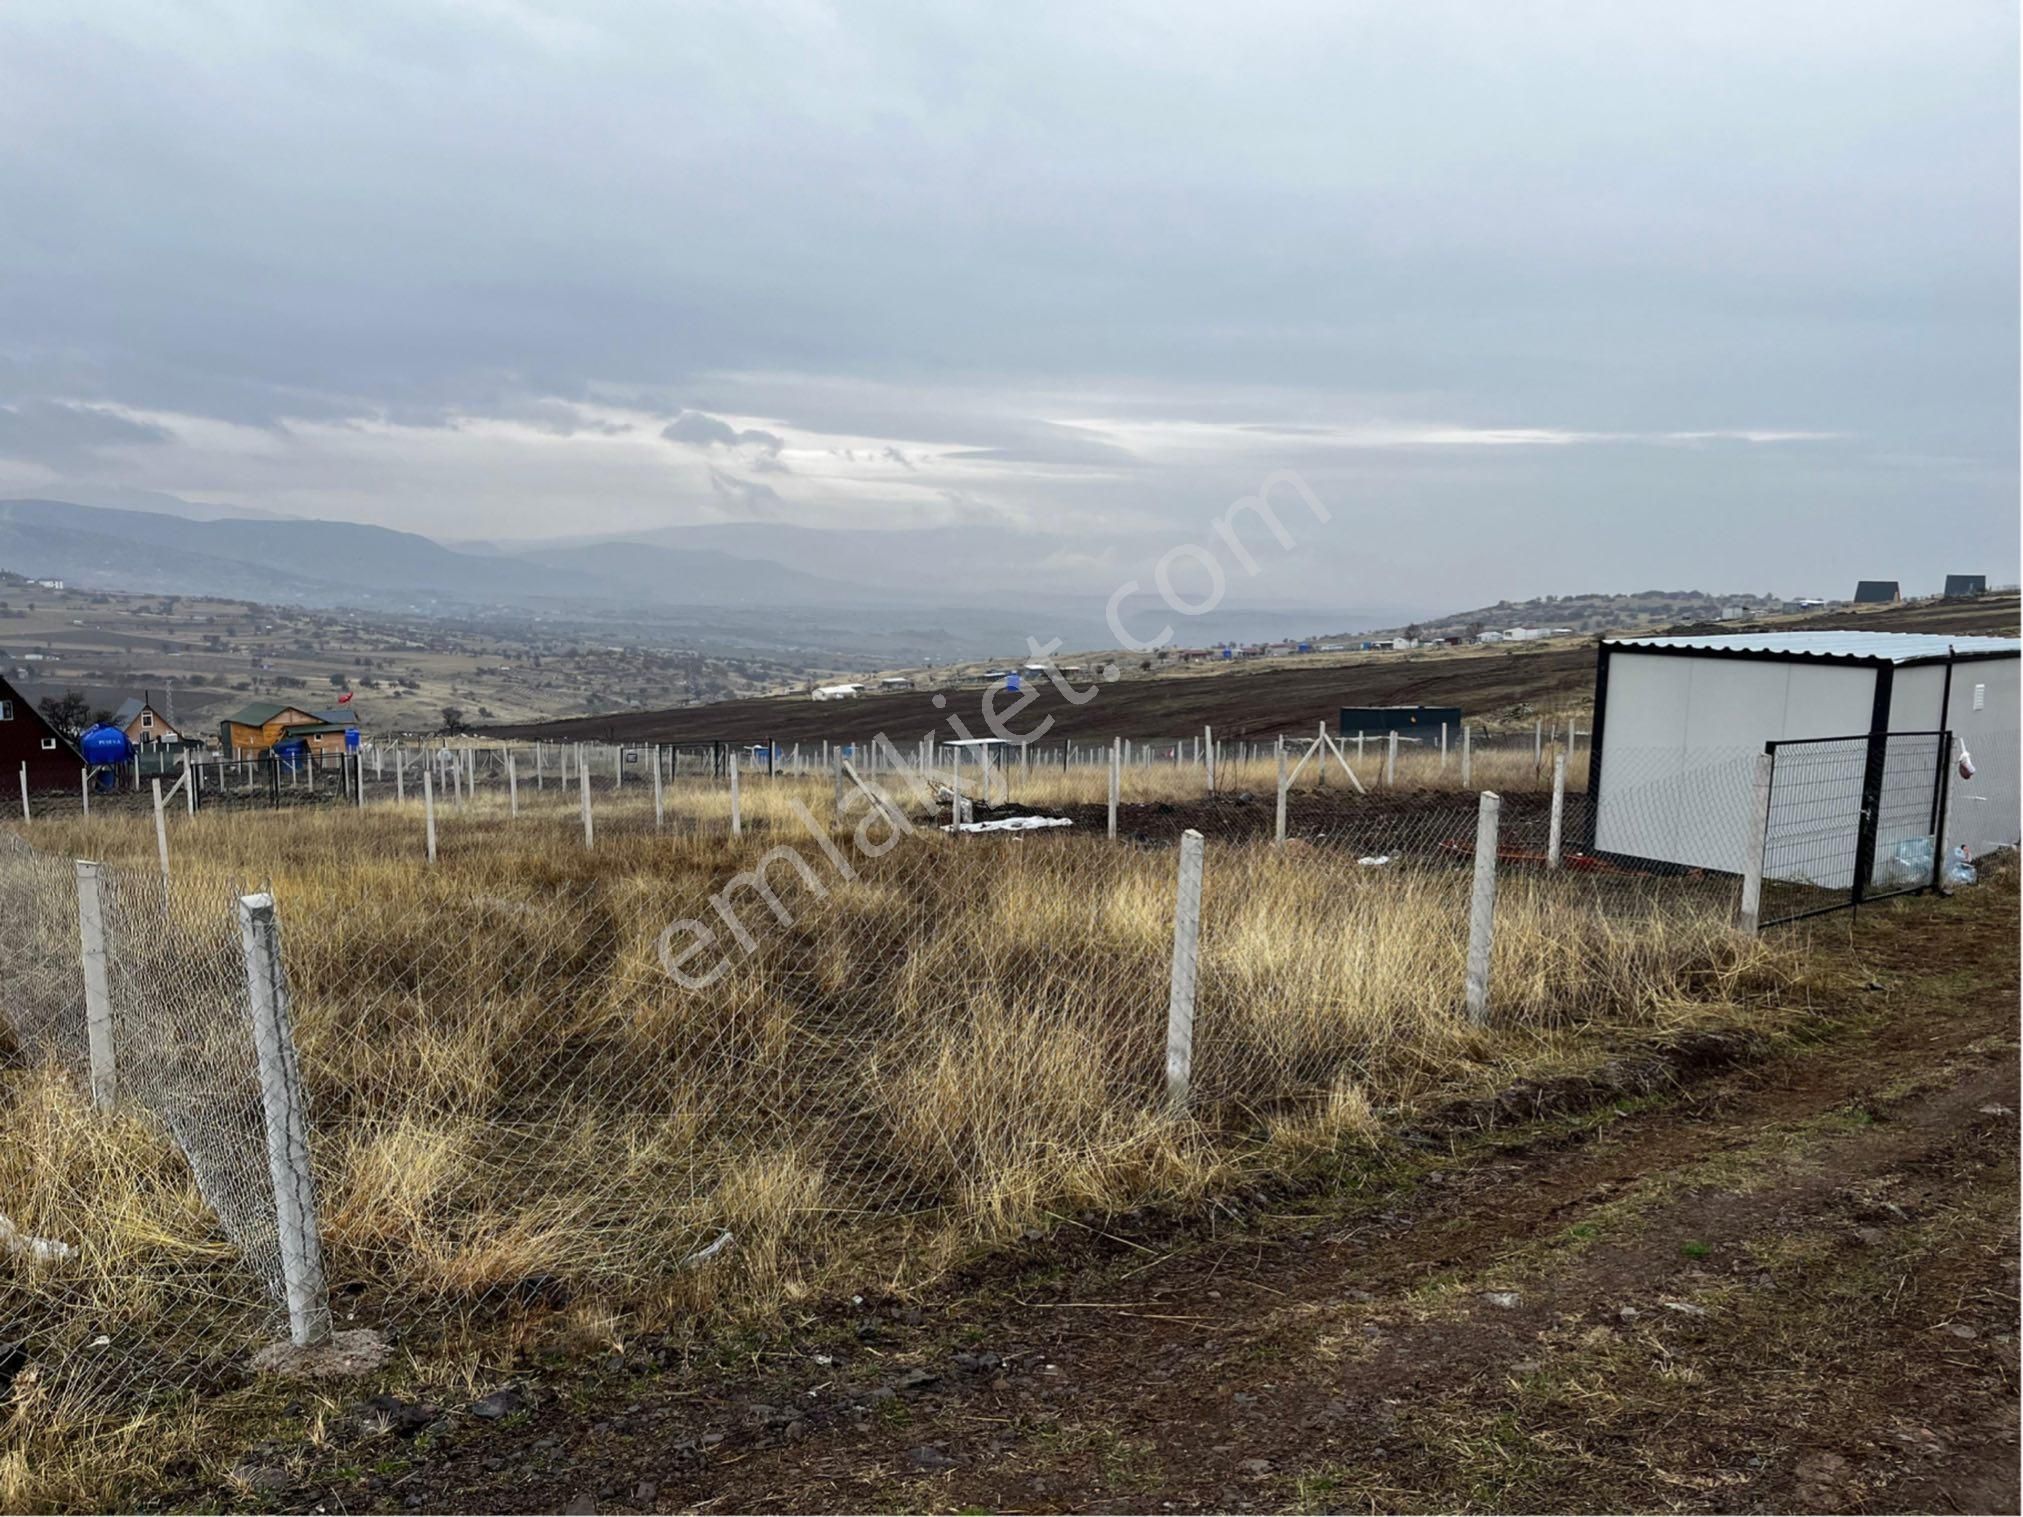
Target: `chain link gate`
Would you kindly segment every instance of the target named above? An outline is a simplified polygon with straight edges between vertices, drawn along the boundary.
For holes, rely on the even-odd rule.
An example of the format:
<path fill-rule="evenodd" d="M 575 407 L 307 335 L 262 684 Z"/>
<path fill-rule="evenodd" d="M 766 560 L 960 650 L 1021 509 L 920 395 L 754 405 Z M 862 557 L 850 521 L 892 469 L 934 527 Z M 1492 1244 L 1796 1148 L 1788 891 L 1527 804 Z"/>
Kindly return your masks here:
<path fill-rule="evenodd" d="M 1859 734 L 1845 737 L 1770 741 L 1764 745 L 1772 760 L 1770 796 L 1764 836 L 1762 924 L 1770 926 L 1933 887 L 1939 878 L 1952 733 L 1944 731 Z"/>

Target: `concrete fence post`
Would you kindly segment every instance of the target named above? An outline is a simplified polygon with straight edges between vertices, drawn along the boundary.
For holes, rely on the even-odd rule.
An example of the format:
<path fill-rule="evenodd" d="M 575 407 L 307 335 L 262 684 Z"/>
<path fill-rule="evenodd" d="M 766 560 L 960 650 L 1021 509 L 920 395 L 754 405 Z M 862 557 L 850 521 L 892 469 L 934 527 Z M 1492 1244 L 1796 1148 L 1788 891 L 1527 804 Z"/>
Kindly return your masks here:
<path fill-rule="evenodd" d="M 1443 772 L 1447 766 L 1448 758 L 1448 723 L 1442 722 L 1439 727 L 1439 744 L 1440 766 Z"/>
<path fill-rule="evenodd" d="M 307 1110 L 293 1036 L 287 985 L 280 955 L 278 922 L 271 894 L 240 897 L 239 914 L 248 994 L 261 1089 L 269 1170 L 274 1192 L 280 1258 L 292 1342 L 303 1349 L 328 1342 L 333 1332 L 309 1148 Z"/>
<path fill-rule="evenodd" d="M 30 808 L 27 762 L 23 760 L 20 766 L 20 801 L 22 817 L 24 823 L 32 820 Z"/>
<path fill-rule="evenodd" d="M 111 1111 L 116 1098 L 116 1066 L 101 890 L 102 865 L 96 861 L 75 861 L 91 1098 L 99 1112 Z"/>
<path fill-rule="evenodd" d="M 831 752 L 830 745 L 825 742 L 825 760 L 830 766 L 832 777 L 832 816 L 839 824 L 843 819 L 844 785 L 842 749 L 839 743 Z"/>
<path fill-rule="evenodd" d="M 404 803 L 405 796 L 404 777 L 404 749 L 396 749 L 396 797 L 398 802 Z"/>
<path fill-rule="evenodd" d="M 1472 763 L 1471 730 L 1465 721 L 1461 725 L 1460 785 L 1464 790 L 1472 788 Z"/>
<path fill-rule="evenodd" d="M 1204 726 L 1202 749 L 1204 760 L 1207 792 L 1212 796 L 1216 790 L 1216 758 L 1211 726 Z"/>
<path fill-rule="evenodd" d="M 90 770 L 87 765 L 81 772 L 81 791 L 82 813 L 84 817 L 88 818 L 90 814 Z"/>
<path fill-rule="evenodd" d="M 509 806 L 509 816 L 517 818 L 519 811 L 517 795 L 517 770 L 516 755 L 510 751 L 505 753 L 504 759 L 508 790 Z"/>
<path fill-rule="evenodd" d="M 1535 719 L 1534 746 L 1534 765 L 1535 769 L 1541 765 L 1543 752 L 1543 724 L 1542 719 Z"/>
<path fill-rule="evenodd" d="M 1754 756 L 1747 851 L 1735 925 L 1739 932 L 1752 937 L 1759 932 L 1764 863 L 1767 843 L 1774 760 L 1770 753 Z"/>
<path fill-rule="evenodd" d="M 1277 740 L 1277 776 L 1275 818 L 1275 845 L 1283 845 L 1287 837 L 1289 780 L 1285 742 L 1282 734 Z"/>
<path fill-rule="evenodd" d="M 1191 828 L 1181 834 L 1171 967 L 1166 1057 L 1166 1094 L 1170 1109 L 1177 1113 L 1186 1110 L 1191 1086 L 1192 1046 L 1197 977 L 1204 843 L 1203 834 Z"/>
<path fill-rule="evenodd" d="M 1496 793 L 1485 791 L 1480 796 L 1471 899 L 1465 987 L 1466 1008 L 1471 1021 L 1479 1026 L 1487 1023 L 1490 973 L 1492 956 L 1500 800 Z"/>
<path fill-rule="evenodd" d="M 741 795 L 741 775 L 738 751 L 733 747 L 727 756 L 730 816 L 730 831 L 733 838 L 742 836 Z"/>
<path fill-rule="evenodd" d="M 664 785 L 661 769 L 661 749 L 656 745 L 649 750 L 652 773 L 652 789 L 655 827 L 657 831 L 663 829 L 665 820 Z"/>
<path fill-rule="evenodd" d="M 170 883 L 170 864 L 163 798 L 159 777 L 151 779 L 153 809 L 159 866 L 165 891 Z"/>
<path fill-rule="evenodd" d="M 592 815 L 591 786 L 589 768 L 579 757 L 577 772 L 579 783 L 580 806 L 585 848 L 594 848 L 594 827 Z"/>
<path fill-rule="evenodd" d="M 437 862 L 437 836 L 433 784 L 433 765 L 426 765 L 423 770 L 423 791 L 427 861 L 431 866 Z"/>
<path fill-rule="evenodd" d="M 1121 785 L 1122 739 L 1113 738 L 1109 762 L 1107 805 L 1107 838 L 1113 842 L 1117 836 Z"/>
<path fill-rule="evenodd" d="M 537 741 L 533 746 L 534 776 L 537 790 L 545 790 L 545 783 L 542 758 L 542 744 Z"/>
<path fill-rule="evenodd" d="M 1395 788 L 1397 762 L 1399 746 L 1399 734 L 1395 731 L 1388 733 L 1386 749 L 1384 773 L 1384 784 L 1386 789 Z"/>
<path fill-rule="evenodd" d="M 1567 756 L 1563 753 L 1555 755 L 1547 855 L 1547 869 L 1558 870 L 1561 866 L 1564 809 L 1566 786 Z"/>
<path fill-rule="evenodd" d="M 622 744 L 614 748 L 613 754 L 614 774 L 614 791 L 622 789 L 622 785 L 624 774 L 624 749 Z"/>

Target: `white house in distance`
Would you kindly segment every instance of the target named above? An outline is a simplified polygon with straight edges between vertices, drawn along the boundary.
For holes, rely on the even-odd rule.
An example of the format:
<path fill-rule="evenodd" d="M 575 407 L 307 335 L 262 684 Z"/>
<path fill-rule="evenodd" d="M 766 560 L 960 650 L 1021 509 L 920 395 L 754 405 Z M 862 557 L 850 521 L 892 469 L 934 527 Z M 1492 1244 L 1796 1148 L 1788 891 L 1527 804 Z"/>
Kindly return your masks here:
<path fill-rule="evenodd" d="M 1852 840 L 1864 811 L 1864 785 L 1886 780 L 1868 853 L 1876 858 L 1931 834 L 1933 774 L 1957 774 L 1960 747 L 1971 752 L 1975 774 L 1951 781 L 1945 837 L 1973 855 L 2017 843 L 2023 828 L 2018 765 L 2023 643 L 2004 638 L 1854 631 L 1824 631 L 1603 639 L 1599 649 L 1590 779 L 1592 847 L 1600 852 L 1739 874 L 1745 867 L 1752 829 L 1751 776 L 1765 745 L 1803 739 L 1845 739 L 1841 745 L 1782 749 L 1773 790 L 1773 831 L 1787 838 L 1813 837 L 1803 864 L 1781 875 L 1766 861 L 1766 874 L 1837 889 L 1852 883 L 1860 850 Z M 1938 753 L 1940 732 L 1956 735 L 1950 754 Z M 1864 774 L 1871 752 L 1889 774 Z"/>
<path fill-rule="evenodd" d="M 864 688 L 861 684 L 849 683 L 815 687 L 811 693 L 812 699 L 822 701 L 856 698 L 862 696 Z"/>

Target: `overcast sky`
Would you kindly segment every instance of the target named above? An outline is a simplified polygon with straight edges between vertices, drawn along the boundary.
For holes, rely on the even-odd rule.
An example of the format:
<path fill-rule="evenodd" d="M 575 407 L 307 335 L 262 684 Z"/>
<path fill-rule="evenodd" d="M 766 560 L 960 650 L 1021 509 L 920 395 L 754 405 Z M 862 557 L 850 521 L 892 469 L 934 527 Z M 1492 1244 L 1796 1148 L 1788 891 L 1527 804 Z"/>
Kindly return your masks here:
<path fill-rule="evenodd" d="M 501 0 L 179 4 L 6 0 L 0 28 L 0 495 L 76 496 L 115 487 L 402 526 L 450 539 L 604 532 L 734 520 L 895 529 L 973 522 L 1018 529 L 1063 585 L 1140 572 L 1146 542 L 1181 541 L 1274 469 L 1297 469 L 1334 513 L 1252 586 L 1258 595 L 1458 606 L 1507 595 L 1663 586 L 1847 594 L 1857 573 L 1928 588 L 1949 568 L 2015 579 L 2018 553 L 2018 34 L 2011 0 L 1479 3 L 854 5 Z"/>

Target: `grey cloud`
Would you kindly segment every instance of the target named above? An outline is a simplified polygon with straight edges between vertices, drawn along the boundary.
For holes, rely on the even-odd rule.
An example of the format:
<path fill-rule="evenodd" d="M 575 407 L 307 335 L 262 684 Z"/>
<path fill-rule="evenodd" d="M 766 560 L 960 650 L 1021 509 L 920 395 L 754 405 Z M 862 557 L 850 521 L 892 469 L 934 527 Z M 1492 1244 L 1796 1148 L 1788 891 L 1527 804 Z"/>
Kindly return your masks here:
<path fill-rule="evenodd" d="M 0 455 L 51 466 L 74 465 L 90 461 L 104 449 L 114 446 L 160 444 L 170 441 L 172 434 L 154 424 L 139 422 L 103 408 L 43 399 L 31 399 L 0 407 Z"/>
<path fill-rule="evenodd" d="M 775 434 L 759 429 L 736 429 L 719 418 L 700 411 L 684 410 L 670 423 L 663 427 L 661 435 L 668 440 L 706 447 L 722 446 L 728 448 L 751 446 L 776 455 L 783 446 L 783 440 Z"/>
<path fill-rule="evenodd" d="M 783 474 L 778 435 L 721 420 L 745 415 L 903 455 L 929 489 L 949 477 L 1063 531 L 1179 530 L 1256 485 L 1224 459 L 1143 454 L 1071 424 L 1074 417 L 1222 420 L 1298 468 L 1342 414 L 1596 435 L 1835 433 L 1834 440 L 1487 459 L 1367 457 L 1334 478 L 1387 510 L 1371 559 L 1474 595 L 1546 542 L 1569 590 L 1644 553 L 1679 554 L 1662 511 L 1749 501 L 1752 554 L 1807 563 L 1819 514 L 1859 498 L 1868 555 L 1893 562 L 1928 554 L 1933 481 L 1877 459 L 1946 458 L 1945 519 L 1962 552 L 2014 559 L 2018 478 L 2016 19 L 2014 7 L 1869 0 L 1717 1 L 1666 9 L 1569 0 L 1546 13 L 1454 1 L 1161 15 L 1159 28 L 1095 27 L 1067 2 L 939 13 L 865 0 L 847 16 L 737 5 L 670 29 L 645 0 L 584 0 L 567 8 L 348 6 L 341 35 L 308 0 L 215 9 L 189 27 L 142 0 L 0 5 L 0 124 L 0 335 L 0 431 L 10 456 L 89 479 L 116 457 L 134 487 L 376 512 L 447 535 L 550 530 L 560 491 L 619 522 L 667 510 L 664 461 L 599 443 L 581 408 L 616 398 L 746 486 Z M 181 413 L 270 429 L 252 460 L 193 439 L 129 450 L 59 404 Z M 491 455 L 440 447 L 460 417 L 512 419 L 579 452 L 530 484 L 524 436 Z M 392 444 L 361 424 L 355 452 L 291 453 L 285 423 L 355 420 L 432 429 Z M 1461 519 L 1484 552 L 1464 586 L 1447 560 Z M 699 515 L 724 497 L 687 468 L 678 508 Z M 792 500 L 755 509 L 816 509 L 813 459 Z M 1538 535 L 1497 535 L 1504 512 Z"/>
<path fill-rule="evenodd" d="M 762 482 L 742 478 L 712 466 L 708 471 L 712 489 L 719 498 L 738 510 L 746 520 L 777 520 L 786 515 L 786 502 L 773 487 Z"/>

